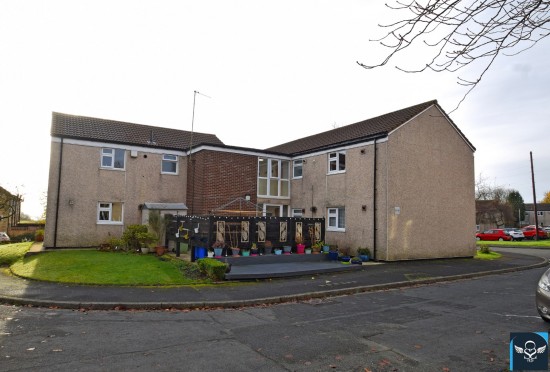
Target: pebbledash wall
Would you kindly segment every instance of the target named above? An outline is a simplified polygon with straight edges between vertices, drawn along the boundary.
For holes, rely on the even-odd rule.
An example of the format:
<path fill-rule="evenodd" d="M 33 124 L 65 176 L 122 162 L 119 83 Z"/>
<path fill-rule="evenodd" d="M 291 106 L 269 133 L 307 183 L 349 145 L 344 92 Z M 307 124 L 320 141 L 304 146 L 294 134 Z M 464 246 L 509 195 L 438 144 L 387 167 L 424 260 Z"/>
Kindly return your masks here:
<path fill-rule="evenodd" d="M 48 217 L 46 225 L 44 247 L 85 247 L 96 246 L 110 237 L 120 237 L 127 225 L 142 223 L 140 206 L 146 202 L 169 202 L 173 203 L 185 201 L 187 172 L 184 153 L 170 152 L 178 155 L 178 174 L 162 174 L 160 169 L 163 151 L 142 147 L 66 139 L 52 138 L 49 177 L 47 212 Z M 99 202 L 110 203 L 123 203 L 123 217 L 121 223 L 98 223 L 98 206 Z M 101 154 L 102 148 L 119 148 L 125 150 L 125 166 L 123 170 L 101 168 Z"/>

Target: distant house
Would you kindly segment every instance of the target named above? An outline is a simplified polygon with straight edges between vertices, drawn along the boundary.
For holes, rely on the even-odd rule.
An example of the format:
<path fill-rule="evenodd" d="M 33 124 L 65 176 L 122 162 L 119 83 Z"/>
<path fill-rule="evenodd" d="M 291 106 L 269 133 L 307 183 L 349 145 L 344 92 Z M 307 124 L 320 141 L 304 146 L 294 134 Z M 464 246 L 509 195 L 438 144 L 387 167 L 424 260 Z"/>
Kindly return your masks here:
<path fill-rule="evenodd" d="M 539 226 L 550 226 L 550 203 L 537 203 L 537 218 Z M 535 225 L 535 218 L 534 203 L 525 203 L 525 219 L 527 225 Z"/>
<path fill-rule="evenodd" d="M 0 231 L 6 232 L 10 235 L 12 228 L 18 224 L 20 220 L 21 214 L 21 203 L 23 200 L 21 196 L 12 194 L 4 188 L 0 187 Z"/>
<path fill-rule="evenodd" d="M 119 236 L 127 225 L 144 222 L 145 211 L 161 206 L 181 214 L 204 215 L 237 215 L 258 214 L 288 217 L 324 217 L 326 242 L 352 248 L 369 247 L 377 260 L 397 260 L 471 256 L 475 253 L 474 154 L 475 149 L 435 100 L 262 150 L 225 145 L 214 135 L 56 113 L 52 117 L 52 135 L 45 246 L 49 248 L 94 246 L 111 236 Z"/>

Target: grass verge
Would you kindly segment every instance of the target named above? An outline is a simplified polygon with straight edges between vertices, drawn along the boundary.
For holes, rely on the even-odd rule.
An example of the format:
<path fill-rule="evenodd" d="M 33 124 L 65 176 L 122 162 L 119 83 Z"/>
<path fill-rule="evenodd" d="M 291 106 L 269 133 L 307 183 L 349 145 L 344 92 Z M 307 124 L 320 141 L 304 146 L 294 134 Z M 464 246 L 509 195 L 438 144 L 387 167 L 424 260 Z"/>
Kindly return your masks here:
<path fill-rule="evenodd" d="M 490 260 L 499 259 L 502 255 L 499 253 L 490 251 L 489 253 L 482 253 L 478 251 L 477 250 L 476 256 L 473 257 L 476 259 L 486 260 Z"/>
<path fill-rule="evenodd" d="M 211 283 L 211 281 L 200 274 L 196 265 L 166 256 L 142 255 L 131 253 L 90 251 L 60 251 L 44 253 L 20 259 L 13 263 L 10 268 L 13 273 L 22 277 L 37 280 L 75 284 L 96 285 L 142 286 L 173 286 Z"/>
<path fill-rule="evenodd" d="M 540 240 L 536 241 L 532 240 L 522 241 L 501 241 L 503 242 L 497 241 L 477 241 L 476 243 L 478 246 L 482 244 L 487 244 L 491 246 L 500 246 L 507 247 L 505 246 L 514 247 L 523 247 L 527 248 L 536 247 L 545 247 L 550 248 L 550 239 L 546 239 L 544 240 Z"/>
<path fill-rule="evenodd" d="M 25 253 L 29 250 L 33 243 L 31 242 L 23 242 L 25 243 L 20 243 L 4 244 L 0 246 L 0 266 L 7 265 L 11 265 L 24 257 Z"/>

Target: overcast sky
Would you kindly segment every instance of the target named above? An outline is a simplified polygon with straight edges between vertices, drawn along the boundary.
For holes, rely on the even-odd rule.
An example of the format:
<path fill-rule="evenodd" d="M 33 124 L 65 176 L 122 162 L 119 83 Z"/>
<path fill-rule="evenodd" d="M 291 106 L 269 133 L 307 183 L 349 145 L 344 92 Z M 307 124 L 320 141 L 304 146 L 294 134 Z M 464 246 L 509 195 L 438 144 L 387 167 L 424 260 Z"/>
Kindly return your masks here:
<path fill-rule="evenodd" d="M 66 1 L 0 0 L 0 119 L 2 131 L 0 186 L 24 195 L 23 212 L 37 218 L 42 213 L 41 198 L 47 191 L 52 111 L 186 130 L 191 129 L 194 90 L 209 97 L 197 95 L 194 127 L 196 131 L 216 134 L 226 144 L 261 149 L 434 99 L 448 112 L 452 111 L 466 91 L 456 83 L 457 74 L 406 74 L 390 66 L 373 70 L 362 69 L 355 62 L 376 63 L 382 56 L 383 48 L 368 40 L 381 36 L 383 31 L 376 25 L 393 21 L 398 15 L 386 9 L 382 1 L 226 1 L 136 1 Z M 480 174 L 491 184 L 519 190 L 526 202 L 533 202 L 529 153 L 533 152 L 538 201 L 550 187 L 549 123 L 550 119 L 550 40 L 546 40 L 520 56 L 500 58 L 481 83 L 451 117 L 475 147 L 476 179 Z M 426 51 L 417 49 L 395 61 L 417 67 L 428 62 Z M 474 71 L 465 71 L 461 76 L 470 77 Z"/>

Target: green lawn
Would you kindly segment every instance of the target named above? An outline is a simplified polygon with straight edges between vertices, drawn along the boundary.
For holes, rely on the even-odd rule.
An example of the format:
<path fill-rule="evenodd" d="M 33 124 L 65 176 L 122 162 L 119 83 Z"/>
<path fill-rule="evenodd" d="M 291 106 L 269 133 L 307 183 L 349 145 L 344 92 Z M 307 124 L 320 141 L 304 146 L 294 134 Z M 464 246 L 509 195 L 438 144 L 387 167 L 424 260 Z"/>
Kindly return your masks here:
<path fill-rule="evenodd" d="M 489 260 L 499 259 L 502 255 L 501 254 L 496 252 L 482 253 L 478 251 L 476 252 L 476 256 L 474 256 L 474 259 Z"/>
<path fill-rule="evenodd" d="M 520 247 L 524 247 L 528 248 L 531 247 L 545 247 L 550 248 L 550 239 L 543 239 L 545 240 L 533 241 L 535 240 L 513 241 L 508 241 L 510 242 L 505 241 L 499 242 L 501 241 L 477 241 L 477 245 L 486 244 L 492 246 L 501 246 Z"/>
<path fill-rule="evenodd" d="M 69 250 L 43 253 L 17 260 L 10 267 L 11 271 L 18 276 L 38 280 L 78 284 L 99 285 L 146 286 L 163 286 L 201 284 L 212 283 L 200 275 L 196 265 L 166 256 L 158 257 L 152 254 L 146 255 L 116 252 L 105 252 L 89 250 Z"/>

